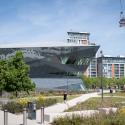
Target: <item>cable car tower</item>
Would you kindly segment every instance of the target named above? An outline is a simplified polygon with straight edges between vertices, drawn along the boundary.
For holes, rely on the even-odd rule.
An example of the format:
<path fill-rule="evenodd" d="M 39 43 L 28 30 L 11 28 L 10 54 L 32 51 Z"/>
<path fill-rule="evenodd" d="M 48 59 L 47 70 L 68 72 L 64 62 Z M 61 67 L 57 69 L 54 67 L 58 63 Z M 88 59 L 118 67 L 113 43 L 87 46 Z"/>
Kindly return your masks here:
<path fill-rule="evenodd" d="M 120 5 L 121 9 L 120 16 L 119 26 L 121 27 L 125 27 L 125 22 L 124 9 L 125 5 L 124 7 L 124 0 L 120 0 Z"/>

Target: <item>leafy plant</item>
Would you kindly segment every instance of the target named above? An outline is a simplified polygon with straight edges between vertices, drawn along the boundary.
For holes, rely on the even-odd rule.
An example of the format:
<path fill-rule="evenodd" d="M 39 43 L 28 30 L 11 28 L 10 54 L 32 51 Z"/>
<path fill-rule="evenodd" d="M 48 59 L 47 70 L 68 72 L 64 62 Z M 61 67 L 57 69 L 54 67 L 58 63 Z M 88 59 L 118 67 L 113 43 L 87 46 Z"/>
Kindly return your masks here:
<path fill-rule="evenodd" d="M 8 103 L 2 106 L 2 110 L 6 110 L 5 109 L 9 111 L 7 112 L 16 113 L 21 113 L 23 110 L 24 106 L 15 102 L 8 102 Z"/>
<path fill-rule="evenodd" d="M 27 91 L 25 92 L 29 93 L 29 90 L 34 90 L 35 86 L 35 85 L 31 80 L 29 76 L 29 66 L 25 63 L 23 53 L 20 51 L 19 51 L 14 55 L 16 56 L 11 57 L 8 59 L 0 61 L 0 91 L 4 90 L 8 92 L 15 92 L 17 97 L 18 93 L 18 92 L 23 91 Z"/>

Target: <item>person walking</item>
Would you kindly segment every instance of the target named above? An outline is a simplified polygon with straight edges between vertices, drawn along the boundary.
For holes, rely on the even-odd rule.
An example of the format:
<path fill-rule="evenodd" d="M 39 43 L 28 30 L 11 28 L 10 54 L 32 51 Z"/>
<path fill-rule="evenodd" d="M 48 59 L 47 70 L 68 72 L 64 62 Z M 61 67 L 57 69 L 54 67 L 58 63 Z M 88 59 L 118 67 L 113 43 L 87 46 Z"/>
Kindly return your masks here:
<path fill-rule="evenodd" d="M 110 93 L 112 97 L 113 95 L 113 90 L 110 86 Z"/>
<path fill-rule="evenodd" d="M 64 103 L 66 103 L 67 99 L 67 92 L 64 92 L 64 96 L 63 94 L 64 98 Z"/>

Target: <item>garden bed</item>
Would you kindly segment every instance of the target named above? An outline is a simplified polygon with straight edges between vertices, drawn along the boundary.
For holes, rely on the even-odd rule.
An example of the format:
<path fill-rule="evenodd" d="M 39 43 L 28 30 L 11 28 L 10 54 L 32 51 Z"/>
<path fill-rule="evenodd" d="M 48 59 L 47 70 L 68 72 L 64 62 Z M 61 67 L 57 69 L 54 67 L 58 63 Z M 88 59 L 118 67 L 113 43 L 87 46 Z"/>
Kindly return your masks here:
<path fill-rule="evenodd" d="M 73 115 L 72 117 L 66 116 L 67 117 L 62 117 L 55 119 L 53 123 L 51 124 L 54 125 L 125 125 L 125 114 L 121 111 L 120 113 L 120 111 L 116 113 L 111 113 L 107 115 L 103 113 L 92 115 L 94 116 L 88 117 L 84 117 L 77 115 Z"/>
<path fill-rule="evenodd" d="M 1 109 L 3 110 L 7 109 L 8 111 L 8 112 L 12 113 L 16 113 L 17 114 L 22 112 L 25 107 L 27 108 L 28 102 L 32 102 L 36 103 L 36 109 L 40 109 L 42 107 L 47 107 L 55 104 L 61 102 L 63 102 L 63 96 L 51 97 L 47 96 L 49 97 L 43 97 L 45 96 L 41 95 L 37 97 L 31 97 L 33 98 L 29 97 L 28 99 L 28 97 L 16 99 L 13 101 L 11 101 L 6 104 L 2 105 Z M 68 95 L 68 100 L 70 100 L 79 96 L 80 95 Z"/>

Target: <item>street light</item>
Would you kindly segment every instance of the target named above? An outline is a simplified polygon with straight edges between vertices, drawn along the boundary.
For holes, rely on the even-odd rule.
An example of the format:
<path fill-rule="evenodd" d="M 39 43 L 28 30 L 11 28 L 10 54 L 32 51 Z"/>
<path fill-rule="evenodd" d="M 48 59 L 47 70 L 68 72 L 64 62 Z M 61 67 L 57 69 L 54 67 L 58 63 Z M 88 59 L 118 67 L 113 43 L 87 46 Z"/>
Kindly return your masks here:
<path fill-rule="evenodd" d="M 68 75 L 69 75 L 67 70 L 67 95 L 68 93 Z"/>
<path fill-rule="evenodd" d="M 101 67 L 100 65 L 101 73 L 101 95 L 103 101 L 103 80 L 102 82 L 103 74 L 103 53 L 104 52 L 100 51 L 101 59 Z"/>

